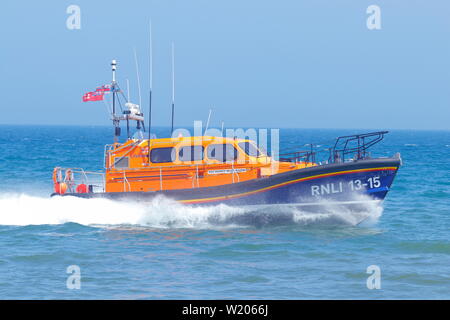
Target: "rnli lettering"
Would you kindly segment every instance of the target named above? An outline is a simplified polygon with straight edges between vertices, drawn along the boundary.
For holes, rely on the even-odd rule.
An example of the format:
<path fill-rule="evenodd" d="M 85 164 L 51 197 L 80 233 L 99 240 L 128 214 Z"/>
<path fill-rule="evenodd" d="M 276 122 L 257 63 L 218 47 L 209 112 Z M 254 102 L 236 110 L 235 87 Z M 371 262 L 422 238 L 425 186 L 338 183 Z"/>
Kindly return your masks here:
<path fill-rule="evenodd" d="M 338 182 L 340 183 L 330 183 L 319 185 L 315 185 L 311 186 L 312 195 L 314 196 L 318 196 L 326 194 L 332 194 L 339 193 L 343 192 L 343 186 L 342 182 Z"/>
<path fill-rule="evenodd" d="M 318 185 L 311 185 L 311 194 L 314 196 L 319 196 L 331 194 L 341 193 L 348 190 L 353 191 L 357 191 L 363 189 L 370 189 L 382 187 L 381 186 L 380 176 L 373 176 L 366 180 L 354 179 L 356 180 L 351 180 L 347 182 L 329 183 Z"/>

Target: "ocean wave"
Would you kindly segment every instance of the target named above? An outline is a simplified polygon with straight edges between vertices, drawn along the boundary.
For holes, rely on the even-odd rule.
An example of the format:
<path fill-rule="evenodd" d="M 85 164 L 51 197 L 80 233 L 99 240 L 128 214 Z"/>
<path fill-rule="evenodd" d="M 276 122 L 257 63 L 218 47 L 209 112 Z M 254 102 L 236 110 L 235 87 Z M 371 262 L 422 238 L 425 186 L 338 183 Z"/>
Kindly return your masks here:
<path fill-rule="evenodd" d="M 294 205 L 282 205 L 231 207 L 223 204 L 203 207 L 187 206 L 163 197 L 156 198 L 149 202 L 134 202 L 116 201 L 98 198 L 94 199 L 86 199 L 74 197 L 42 197 L 24 194 L 11 194 L 0 197 L 0 206 L 2 210 L 0 217 L 0 225 L 13 225 L 17 226 L 66 224 L 70 222 L 88 226 L 117 226 L 130 225 L 157 228 L 186 228 L 203 229 L 226 228 L 257 227 L 293 225 L 357 225 L 363 222 L 373 223 L 382 215 L 382 206 L 372 203 L 368 203 L 358 209 L 348 209 L 324 202 L 318 212 L 311 212 Z"/>

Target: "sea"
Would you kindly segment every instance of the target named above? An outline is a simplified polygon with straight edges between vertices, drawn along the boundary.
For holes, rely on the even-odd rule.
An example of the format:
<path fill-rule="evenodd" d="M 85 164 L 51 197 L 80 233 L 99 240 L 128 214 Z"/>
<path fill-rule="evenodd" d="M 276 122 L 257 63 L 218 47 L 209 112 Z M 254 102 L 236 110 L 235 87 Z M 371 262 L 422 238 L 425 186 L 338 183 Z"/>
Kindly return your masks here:
<path fill-rule="evenodd" d="M 276 208 L 260 210 L 213 205 L 206 207 L 188 207 L 160 197 L 149 203 L 117 202 L 104 199 L 82 199 L 70 197 L 52 197 L 52 171 L 55 166 L 83 168 L 90 171 L 102 171 L 104 145 L 112 142 L 112 128 L 104 126 L 60 126 L 0 125 L 0 299 L 370 299 L 450 299 L 450 131 L 391 130 L 381 142 L 373 147 L 371 155 L 385 157 L 400 152 L 403 162 L 384 204 L 367 207 L 367 219 L 361 224 L 351 211 L 339 209 L 313 214 L 296 209 Z M 337 136 L 360 133 L 368 130 L 308 129 L 280 129 L 279 134 L 281 151 L 307 149 L 310 143 L 324 150 L 332 146 Z M 167 132 L 168 128 L 154 128 L 156 135 L 162 138 Z M 291 210 L 282 214 L 290 219 L 278 219 L 281 210 Z"/>

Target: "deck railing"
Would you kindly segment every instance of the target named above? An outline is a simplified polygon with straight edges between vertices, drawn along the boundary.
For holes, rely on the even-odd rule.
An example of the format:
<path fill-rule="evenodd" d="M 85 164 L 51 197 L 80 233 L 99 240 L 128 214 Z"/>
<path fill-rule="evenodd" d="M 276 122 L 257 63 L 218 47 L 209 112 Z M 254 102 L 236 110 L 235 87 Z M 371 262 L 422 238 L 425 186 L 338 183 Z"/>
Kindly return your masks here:
<path fill-rule="evenodd" d="M 81 168 L 65 168 L 57 167 L 54 173 L 56 182 L 60 184 L 64 183 L 67 188 L 65 192 L 73 193 L 78 192 L 77 187 L 81 185 L 85 185 L 87 189 L 87 192 L 105 192 L 105 174 L 101 172 L 86 171 Z"/>
<path fill-rule="evenodd" d="M 165 190 L 164 187 L 165 175 L 169 174 L 171 177 L 174 174 L 173 169 L 181 167 L 174 165 L 168 165 L 166 166 L 156 166 L 133 168 L 126 168 L 113 171 L 115 175 L 114 179 L 118 182 L 123 183 L 123 192 L 131 191 L 131 181 L 134 179 L 142 178 L 133 174 L 135 172 L 145 171 L 148 176 L 149 172 L 154 177 L 158 177 L 159 187 L 157 190 Z M 199 171 L 205 171 L 208 169 L 208 165 L 202 164 L 185 165 L 183 171 L 186 179 L 190 179 L 191 181 L 192 188 L 200 188 L 200 175 Z M 239 172 L 237 171 L 241 168 L 236 168 L 234 162 L 231 162 L 222 167 L 223 170 L 231 170 L 230 174 L 231 174 L 232 183 L 240 182 Z M 261 166 L 256 164 L 250 167 L 247 164 L 246 168 L 250 170 L 256 169 Z"/>
<path fill-rule="evenodd" d="M 342 136 L 338 137 L 334 145 L 330 150 L 329 162 L 335 163 L 338 162 L 344 162 L 348 160 L 352 160 L 355 161 L 363 159 L 368 158 L 370 155 L 367 150 L 374 145 L 380 142 L 389 131 L 379 131 L 370 133 Z"/>
<path fill-rule="evenodd" d="M 308 151 L 296 151 L 298 152 L 284 153 L 279 155 L 279 161 L 284 162 L 291 162 L 298 163 L 303 162 L 310 163 L 314 163 L 315 161 L 316 152 Z"/>
<path fill-rule="evenodd" d="M 318 164 L 339 163 L 349 161 L 355 161 L 368 158 L 370 157 L 369 148 L 381 141 L 388 132 L 388 130 L 368 133 L 344 136 L 337 137 L 334 144 L 331 148 L 317 149 L 313 144 L 309 144 L 311 150 L 303 151 L 299 151 L 288 153 L 280 154 L 279 159 L 285 162 L 314 162 L 318 161 Z"/>

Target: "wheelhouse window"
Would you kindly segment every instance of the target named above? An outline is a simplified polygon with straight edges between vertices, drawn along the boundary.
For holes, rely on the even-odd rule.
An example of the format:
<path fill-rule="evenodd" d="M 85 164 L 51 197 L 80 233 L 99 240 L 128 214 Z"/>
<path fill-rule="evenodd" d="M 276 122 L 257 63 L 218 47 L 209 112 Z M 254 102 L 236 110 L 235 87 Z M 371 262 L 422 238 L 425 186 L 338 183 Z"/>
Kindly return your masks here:
<path fill-rule="evenodd" d="M 116 168 L 128 168 L 129 166 L 129 157 L 119 157 L 115 159 L 114 166 Z"/>
<path fill-rule="evenodd" d="M 221 162 L 225 162 L 232 161 L 236 160 L 238 156 L 238 152 L 235 147 L 231 144 L 212 144 L 208 146 L 207 150 L 208 158 L 217 160 Z"/>
<path fill-rule="evenodd" d="M 174 162 L 176 158 L 175 148 L 173 147 L 167 147 L 163 148 L 156 148 L 151 150 L 150 157 L 152 163 L 163 163 Z"/>
<path fill-rule="evenodd" d="M 204 154 L 204 147 L 202 146 L 184 146 L 179 149 L 179 160 L 182 161 L 198 161 L 203 160 Z"/>
<path fill-rule="evenodd" d="M 257 147 L 254 143 L 250 142 L 240 142 L 238 144 L 241 149 L 243 149 L 246 154 L 253 157 L 257 157 L 264 156 L 265 154 L 257 148 Z"/>

